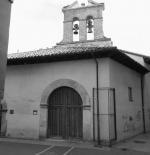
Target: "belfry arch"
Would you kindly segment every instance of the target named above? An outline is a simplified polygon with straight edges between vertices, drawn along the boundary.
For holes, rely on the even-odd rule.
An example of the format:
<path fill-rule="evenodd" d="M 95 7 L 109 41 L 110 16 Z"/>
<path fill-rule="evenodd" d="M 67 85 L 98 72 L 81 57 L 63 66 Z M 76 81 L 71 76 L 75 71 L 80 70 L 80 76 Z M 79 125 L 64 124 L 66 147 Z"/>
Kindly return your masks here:
<path fill-rule="evenodd" d="M 39 137 L 42 138 L 47 138 L 48 120 L 48 101 L 49 97 L 52 93 L 55 90 L 61 87 L 66 87 L 71 88 L 77 92 L 80 96 L 82 100 L 83 108 L 83 132 L 82 130 L 83 135 L 82 138 L 88 140 L 92 139 L 92 130 L 91 107 L 90 98 L 87 92 L 83 86 L 77 82 L 73 80 L 67 79 L 61 79 L 57 80 L 48 85 L 44 90 L 42 94 L 40 106 L 40 118 Z"/>
<path fill-rule="evenodd" d="M 91 15 L 87 16 L 86 20 L 87 30 L 87 36 L 86 34 L 87 40 L 94 40 L 94 21 L 93 16 L 89 16 Z"/>
<path fill-rule="evenodd" d="M 79 32 L 80 34 L 79 29 L 79 18 L 75 17 L 73 19 L 73 24 L 72 22 L 73 28 L 72 27 L 73 33 L 73 41 L 79 41 Z"/>

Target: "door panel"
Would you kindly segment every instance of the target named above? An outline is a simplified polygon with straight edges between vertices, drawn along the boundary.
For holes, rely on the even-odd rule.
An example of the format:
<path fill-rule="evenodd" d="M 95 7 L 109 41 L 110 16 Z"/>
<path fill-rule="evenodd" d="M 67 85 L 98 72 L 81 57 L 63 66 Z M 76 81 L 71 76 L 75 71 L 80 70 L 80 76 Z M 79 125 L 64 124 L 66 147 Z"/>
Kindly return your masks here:
<path fill-rule="evenodd" d="M 71 88 L 67 87 L 61 87 L 53 91 L 49 98 L 48 109 L 48 137 L 52 137 L 73 138 L 81 138 L 82 136 L 82 122 L 83 118 L 82 109 L 82 100 L 80 96 L 76 91 Z"/>

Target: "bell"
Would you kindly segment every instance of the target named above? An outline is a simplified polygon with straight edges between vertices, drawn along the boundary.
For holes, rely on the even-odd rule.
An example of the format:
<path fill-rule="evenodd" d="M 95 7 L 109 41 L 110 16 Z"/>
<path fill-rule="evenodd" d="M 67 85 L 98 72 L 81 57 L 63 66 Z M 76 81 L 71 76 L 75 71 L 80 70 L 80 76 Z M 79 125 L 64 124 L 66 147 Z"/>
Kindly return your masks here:
<path fill-rule="evenodd" d="M 92 28 L 88 28 L 88 33 L 92 33 L 92 31 L 93 33 Z"/>
<path fill-rule="evenodd" d="M 75 36 L 77 33 L 78 35 L 79 25 L 78 24 L 75 24 L 73 28 Z"/>
<path fill-rule="evenodd" d="M 88 20 L 87 23 L 88 33 L 92 33 L 93 32 L 92 29 L 93 27 L 92 20 Z"/>
<path fill-rule="evenodd" d="M 74 33 L 76 36 L 78 34 L 78 30 L 75 30 Z"/>

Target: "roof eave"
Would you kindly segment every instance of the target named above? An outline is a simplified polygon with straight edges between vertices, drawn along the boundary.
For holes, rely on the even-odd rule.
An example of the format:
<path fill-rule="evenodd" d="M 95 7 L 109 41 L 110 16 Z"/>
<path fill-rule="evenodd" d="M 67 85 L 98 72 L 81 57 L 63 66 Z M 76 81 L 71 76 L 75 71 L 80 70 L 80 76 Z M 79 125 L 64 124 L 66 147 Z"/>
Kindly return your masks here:
<path fill-rule="evenodd" d="M 108 57 L 115 60 L 124 65 L 140 73 L 144 74 L 148 72 L 149 72 L 149 70 L 131 58 L 124 53 L 120 51 L 115 47 L 110 47 L 112 48 L 101 48 L 103 49 L 97 48 L 97 49 L 92 51 L 92 50 L 80 52 L 78 53 L 69 53 L 65 54 L 61 53 L 60 55 L 51 55 L 31 57 L 23 58 L 8 59 L 7 64 L 10 65 L 19 65 L 30 64 L 43 63 L 52 62 L 61 61 L 76 60 L 85 59 L 89 59 L 93 58 L 93 53 L 95 57 L 100 58 Z"/>

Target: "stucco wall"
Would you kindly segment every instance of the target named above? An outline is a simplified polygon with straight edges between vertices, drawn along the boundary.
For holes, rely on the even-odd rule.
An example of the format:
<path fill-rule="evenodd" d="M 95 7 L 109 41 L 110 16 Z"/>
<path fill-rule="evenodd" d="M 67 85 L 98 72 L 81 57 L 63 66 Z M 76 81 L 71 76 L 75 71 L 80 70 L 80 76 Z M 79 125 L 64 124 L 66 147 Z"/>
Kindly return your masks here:
<path fill-rule="evenodd" d="M 148 74 L 145 74 L 143 78 L 144 90 L 144 106 L 145 118 L 145 122 L 146 132 L 150 131 L 150 81 L 149 83 L 150 79 L 150 73 L 146 73 Z M 150 65 L 144 62 L 144 60 L 142 56 L 140 56 L 132 54 L 126 54 L 135 60 L 142 65 L 146 67 L 150 70 Z"/>
<path fill-rule="evenodd" d="M 91 105 L 91 108 L 84 113 L 87 115 L 85 123 L 88 123 L 90 128 L 86 130 L 89 137 L 88 139 L 92 140 L 93 132 L 92 127 L 93 129 L 92 115 L 92 89 L 96 87 L 96 69 L 94 60 L 90 60 L 70 61 L 63 62 L 47 63 L 40 64 L 26 65 L 8 66 L 7 70 L 5 90 L 5 100 L 8 105 L 7 122 L 7 136 L 13 137 L 26 138 L 39 138 L 39 127 L 40 107 L 41 97 L 43 92 L 47 86 L 57 80 L 62 79 L 70 79 L 75 81 L 83 86 L 87 92 L 89 96 L 89 103 L 87 103 Z M 108 64 L 107 66 L 108 60 L 103 58 L 99 63 L 100 63 L 100 86 L 108 85 L 108 79 L 105 77 L 108 76 Z M 33 115 L 33 110 L 37 110 L 37 115 Z M 14 110 L 14 114 L 10 114 L 10 109 Z"/>
<path fill-rule="evenodd" d="M 91 59 L 92 60 L 84 60 L 72 61 L 60 62 L 37 64 L 28 65 L 8 66 L 7 70 L 5 90 L 5 99 L 8 106 L 7 121 L 7 136 L 13 137 L 24 138 L 39 138 L 40 126 L 40 113 L 46 117 L 46 113 L 44 109 L 40 109 L 42 95 L 46 88 L 55 81 L 61 79 L 69 79 L 74 81 L 81 85 L 86 90 L 89 97 L 87 105 L 90 105 L 90 108 L 84 110 L 84 122 L 86 127 L 84 132 L 87 140 L 93 140 L 93 88 L 96 88 L 96 66 L 95 61 Z M 107 88 L 115 88 L 116 94 L 116 105 L 117 127 L 117 140 L 119 140 L 127 138 L 142 132 L 143 131 L 141 103 L 141 83 L 140 74 L 108 58 L 98 59 L 99 67 L 99 88 L 103 90 L 100 93 L 100 130 L 101 140 L 109 140 L 110 137 L 111 123 L 109 119 L 109 112 L 107 108 L 108 104 L 104 102 L 109 102 L 109 99 L 103 100 L 107 93 Z M 128 87 L 133 87 L 133 102 L 130 102 L 128 98 Z M 33 110 L 37 110 L 37 115 L 33 115 Z M 11 114 L 11 110 L 14 110 L 14 114 Z M 98 126 L 95 124 L 95 128 Z"/>
<path fill-rule="evenodd" d="M 142 108 L 141 89 L 141 79 L 140 74 L 120 64 L 118 66 L 118 63 L 112 60 L 110 60 L 110 87 L 111 87 L 115 88 L 116 106 L 116 111 L 117 135 L 117 140 L 121 140 L 138 134 L 142 132 L 143 130 L 142 112 Z M 132 87 L 133 91 L 133 102 L 129 101 L 128 92 L 128 87 Z"/>

